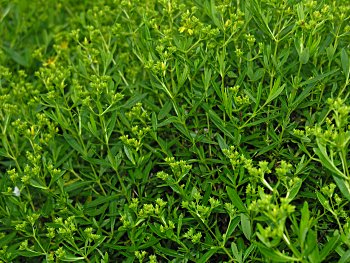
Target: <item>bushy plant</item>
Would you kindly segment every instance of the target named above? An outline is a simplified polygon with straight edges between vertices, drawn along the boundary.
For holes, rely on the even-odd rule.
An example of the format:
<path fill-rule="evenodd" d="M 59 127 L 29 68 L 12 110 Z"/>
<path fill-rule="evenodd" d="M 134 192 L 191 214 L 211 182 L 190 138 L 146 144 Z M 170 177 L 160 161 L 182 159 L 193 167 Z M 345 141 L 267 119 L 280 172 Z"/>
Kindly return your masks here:
<path fill-rule="evenodd" d="M 179 0 L 42 1 L 0 0 L 0 132 L 0 262 L 297 262 L 348 262 L 350 258 L 350 172 L 349 76 L 350 8 L 347 0 L 303 1 L 248 0 L 244 1 L 212 0 L 195 1 Z"/>

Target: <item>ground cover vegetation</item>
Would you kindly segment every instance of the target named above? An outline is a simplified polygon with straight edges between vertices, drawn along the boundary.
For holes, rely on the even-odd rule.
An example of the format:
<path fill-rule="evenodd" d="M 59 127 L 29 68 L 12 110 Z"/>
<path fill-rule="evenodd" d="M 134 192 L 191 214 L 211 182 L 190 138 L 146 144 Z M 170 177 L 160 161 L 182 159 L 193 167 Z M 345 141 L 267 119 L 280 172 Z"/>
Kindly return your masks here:
<path fill-rule="evenodd" d="M 349 81 L 350 7 L 347 0 L 302 1 L 290 0 L 248 0 L 244 1 L 210 0 L 184 0 L 46 1 L 0 0 L 0 262 L 350 262 L 350 162 Z"/>

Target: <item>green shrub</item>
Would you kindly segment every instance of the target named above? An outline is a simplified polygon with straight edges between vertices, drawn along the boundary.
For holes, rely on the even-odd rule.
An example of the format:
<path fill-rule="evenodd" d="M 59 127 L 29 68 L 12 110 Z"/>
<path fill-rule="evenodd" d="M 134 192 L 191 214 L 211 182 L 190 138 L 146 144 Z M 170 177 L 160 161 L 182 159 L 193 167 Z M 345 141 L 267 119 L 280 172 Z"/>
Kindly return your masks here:
<path fill-rule="evenodd" d="M 0 132 L 0 262 L 302 262 L 348 262 L 350 258 L 350 171 L 349 77 L 350 7 L 347 1 L 248 0 L 244 1 L 213 0 L 81 1 L 0 1 Z"/>

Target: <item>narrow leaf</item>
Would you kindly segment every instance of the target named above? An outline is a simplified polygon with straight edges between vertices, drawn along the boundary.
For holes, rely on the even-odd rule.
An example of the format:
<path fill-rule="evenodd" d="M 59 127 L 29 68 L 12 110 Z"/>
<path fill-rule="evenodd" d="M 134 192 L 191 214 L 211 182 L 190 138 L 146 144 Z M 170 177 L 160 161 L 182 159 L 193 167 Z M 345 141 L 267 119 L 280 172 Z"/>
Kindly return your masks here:
<path fill-rule="evenodd" d="M 241 212 L 247 213 L 247 210 L 244 204 L 238 194 L 236 190 L 228 186 L 227 185 L 226 190 L 230 199 L 235 207 Z"/>
<path fill-rule="evenodd" d="M 29 184 L 30 182 L 30 185 L 36 188 L 43 189 L 43 190 L 47 190 L 48 188 L 48 187 L 43 185 L 36 180 L 34 179 L 30 179 Z"/>
<path fill-rule="evenodd" d="M 326 245 L 322 250 L 320 253 L 320 260 L 321 262 L 326 259 L 326 258 L 329 254 L 331 252 L 338 246 L 340 239 L 340 235 L 336 235 L 329 239 L 328 243 Z"/>
<path fill-rule="evenodd" d="M 238 251 L 237 245 L 233 242 L 231 244 L 231 249 L 232 253 L 235 258 L 239 263 L 243 262 L 243 260 L 242 251 Z"/>
<path fill-rule="evenodd" d="M 278 77 L 274 84 L 274 85 L 265 103 L 265 105 L 266 105 L 276 98 L 278 96 L 279 96 L 284 89 L 286 85 L 285 84 L 281 85 L 280 86 L 281 80 L 281 79 L 282 78 Z"/>
<path fill-rule="evenodd" d="M 346 199 L 347 198 L 350 202 L 350 187 L 348 182 L 348 178 L 339 170 L 331 160 L 328 155 L 326 151 L 326 147 L 324 146 L 317 139 L 317 142 L 318 148 L 314 148 L 314 152 L 316 153 L 320 160 L 323 166 L 327 168 L 332 174 L 333 178 L 340 190 Z"/>
<path fill-rule="evenodd" d="M 166 117 L 169 113 L 172 108 L 172 104 L 170 100 L 166 101 L 162 108 L 160 110 L 158 114 L 158 120 L 160 120 Z"/>
<path fill-rule="evenodd" d="M 319 201 L 323 207 L 327 210 L 331 212 L 333 212 L 333 211 L 330 206 L 328 201 L 320 192 L 316 192 L 316 195 Z"/>
<path fill-rule="evenodd" d="M 124 151 L 128 159 L 135 165 L 136 163 L 133 155 L 132 150 L 131 150 L 126 146 L 124 144 Z"/>
<path fill-rule="evenodd" d="M 66 255 L 65 257 L 60 260 L 64 261 L 69 262 L 81 261 L 85 259 L 84 257 L 77 257 L 73 255 Z"/>
<path fill-rule="evenodd" d="M 218 135 L 216 136 L 218 141 L 219 146 L 221 150 L 228 149 L 228 146 L 225 141 L 220 134 L 216 134 Z"/>
<path fill-rule="evenodd" d="M 238 225 L 240 221 L 240 217 L 238 216 L 235 217 L 235 218 L 231 220 L 228 227 L 226 231 L 226 237 L 227 239 L 230 238 L 230 237 Z"/>
<path fill-rule="evenodd" d="M 63 133 L 63 136 L 69 145 L 75 150 L 79 153 L 83 155 L 85 155 L 83 148 L 78 143 L 74 138 L 74 137 L 67 133 Z"/>
<path fill-rule="evenodd" d="M 4 236 L 4 237 L 0 239 L 0 247 L 3 247 L 13 240 L 17 233 L 16 231 L 10 233 L 9 234 Z"/>
<path fill-rule="evenodd" d="M 200 259 L 195 262 L 203 263 L 208 262 L 208 261 L 210 258 L 211 257 L 218 251 L 218 248 L 213 248 L 211 249 L 204 254 L 204 255 L 200 257 Z"/>
<path fill-rule="evenodd" d="M 225 126 L 226 126 L 224 121 L 212 110 L 208 107 L 210 106 L 204 104 L 202 107 L 203 107 L 206 112 L 208 112 L 209 117 L 210 119 L 218 129 L 219 129 L 227 136 L 233 140 L 235 140 L 234 136 L 232 134 Z"/>
<path fill-rule="evenodd" d="M 243 233 L 245 237 L 249 240 L 250 240 L 251 236 L 252 229 L 251 228 L 250 218 L 245 214 L 241 213 L 241 224 Z"/>
<path fill-rule="evenodd" d="M 143 94 L 136 94 L 129 99 L 123 106 L 122 104 L 122 108 L 126 108 L 127 109 L 132 107 L 137 103 L 139 102 L 149 94 L 145 93 Z"/>
<path fill-rule="evenodd" d="M 243 260 L 243 261 L 247 261 L 246 260 L 249 256 L 254 249 L 255 251 L 256 246 L 255 244 L 251 244 L 245 251 L 244 253 Z"/>
<path fill-rule="evenodd" d="M 346 78 L 348 78 L 350 68 L 349 67 L 349 58 L 345 48 L 342 48 L 341 53 L 341 62 L 343 71 Z"/>
<path fill-rule="evenodd" d="M 299 55 L 299 62 L 302 64 L 306 64 L 309 60 L 309 48 L 307 47 L 303 49 Z"/>
<path fill-rule="evenodd" d="M 297 258 L 291 257 L 284 254 L 277 250 L 274 250 L 270 248 L 268 248 L 259 244 L 258 243 L 258 247 L 261 253 L 267 258 L 273 261 L 278 262 L 297 262 L 301 261 Z"/>
<path fill-rule="evenodd" d="M 339 263 L 345 263 L 350 262 L 350 250 L 347 251 L 343 254 L 338 262 Z"/>
<path fill-rule="evenodd" d="M 300 86 L 304 86 L 307 85 L 312 84 L 321 80 L 333 74 L 339 70 L 337 69 L 333 69 L 335 70 L 332 70 L 326 73 L 318 75 L 315 77 L 307 80 L 301 83 Z"/>
<path fill-rule="evenodd" d="M 345 175 L 339 170 L 331 160 L 328 155 L 326 151 L 326 147 L 324 146 L 317 140 L 317 142 L 318 148 L 314 148 L 314 152 L 316 153 L 320 160 L 323 166 L 324 166 L 330 171 L 341 178 L 346 179 L 347 179 Z"/>
<path fill-rule="evenodd" d="M 298 180 L 292 187 L 289 192 L 288 199 L 291 201 L 296 197 L 300 189 L 302 184 L 302 180 Z"/>
<path fill-rule="evenodd" d="M 99 197 L 93 201 L 89 202 L 86 204 L 84 206 L 85 209 L 92 208 L 98 206 L 102 204 L 109 203 L 111 200 L 116 199 L 117 199 L 119 195 L 114 194 L 114 195 L 107 196 L 103 196 Z"/>
<path fill-rule="evenodd" d="M 299 231 L 299 241 L 302 248 L 304 245 L 304 244 L 308 230 L 309 230 L 309 222 L 310 214 L 307 201 L 306 203 L 305 201 L 302 209 L 301 212 L 301 217 Z"/>

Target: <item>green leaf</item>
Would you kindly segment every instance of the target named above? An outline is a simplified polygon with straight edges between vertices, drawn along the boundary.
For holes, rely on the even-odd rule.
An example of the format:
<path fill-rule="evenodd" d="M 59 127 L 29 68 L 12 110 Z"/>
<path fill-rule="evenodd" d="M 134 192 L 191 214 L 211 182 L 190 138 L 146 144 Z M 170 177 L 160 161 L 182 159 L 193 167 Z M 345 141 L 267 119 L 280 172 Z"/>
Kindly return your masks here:
<path fill-rule="evenodd" d="M 255 20 L 256 24 L 263 33 L 271 38 L 271 40 L 276 40 L 274 34 L 270 28 L 270 27 L 271 13 L 269 12 L 265 12 L 265 9 L 262 9 L 260 5 L 260 1 L 253 0 L 251 1 L 246 1 L 247 7 L 247 8 L 252 14 L 252 18 Z"/>
<path fill-rule="evenodd" d="M 238 194 L 236 190 L 228 186 L 227 185 L 226 190 L 227 192 L 229 197 L 233 204 L 240 212 L 247 213 L 247 210 L 244 204 Z"/>
<path fill-rule="evenodd" d="M 260 79 L 264 76 L 265 72 L 266 71 L 262 68 L 258 68 L 255 72 L 253 76 L 252 81 L 256 81 Z"/>
<path fill-rule="evenodd" d="M 306 47 L 300 52 L 299 57 L 299 62 L 302 64 L 306 64 L 309 60 L 310 55 L 309 53 L 309 49 L 310 48 Z"/>
<path fill-rule="evenodd" d="M 64 171 L 62 171 L 59 173 L 55 173 L 51 178 L 51 180 L 48 188 L 50 188 L 53 183 L 54 183 L 66 173 L 66 171 L 62 170 Z"/>
<path fill-rule="evenodd" d="M 316 192 L 316 195 L 319 201 L 324 208 L 332 213 L 333 213 L 333 211 L 330 205 L 329 204 L 328 200 L 319 192 Z"/>
<path fill-rule="evenodd" d="M 296 167 L 295 172 L 295 173 L 293 174 L 298 175 L 304 171 L 305 171 L 307 166 L 308 162 L 305 163 L 305 154 L 301 157 L 300 161 Z"/>
<path fill-rule="evenodd" d="M 281 143 L 277 141 L 275 142 L 270 144 L 265 147 L 261 148 L 257 153 L 256 156 L 258 156 L 262 155 L 267 152 L 271 150 L 276 148 L 276 146 L 277 146 Z M 249 125 L 246 125 L 246 127 L 249 127 Z"/>
<path fill-rule="evenodd" d="M 208 261 L 210 258 L 211 257 L 220 249 L 217 248 L 212 248 L 203 255 L 201 256 L 199 260 L 195 261 L 200 263 L 204 263 L 208 262 Z"/>
<path fill-rule="evenodd" d="M 166 117 L 169 113 L 172 108 L 172 104 L 170 100 L 169 100 L 167 101 L 166 101 L 161 109 L 158 114 L 158 120 L 160 120 Z"/>
<path fill-rule="evenodd" d="M 333 74 L 339 70 L 337 69 L 333 69 L 335 70 L 332 70 L 326 73 L 318 75 L 315 77 L 309 79 L 301 83 L 300 84 L 301 87 L 311 84 L 313 84 Z"/>
<path fill-rule="evenodd" d="M 52 196 L 48 196 L 43 206 L 42 207 L 42 214 L 44 214 L 46 216 L 50 216 L 54 209 L 54 200 Z"/>
<path fill-rule="evenodd" d="M 230 237 L 240 222 L 241 220 L 239 216 L 236 216 L 234 219 L 230 220 L 229 226 L 228 227 L 226 231 L 226 239 L 230 238 Z"/>
<path fill-rule="evenodd" d="M 7 151 L 8 145 L 5 143 L 3 143 L 3 147 L 4 147 L 6 151 L 5 151 L 2 149 L 0 149 L 0 156 L 7 157 L 9 157 Z"/>
<path fill-rule="evenodd" d="M 310 229 L 307 236 L 306 247 L 305 245 L 306 249 L 304 250 L 304 254 L 309 258 L 309 262 L 320 262 L 320 257 L 319 253 L 318 246 L 317 232 Z"/>
<path fill-rule="evenodd" d="M 343 254 L 338 262 L 339 263 L 346 263 L 350 262 L 350 250 L 347 251 Z"/>
<path fill-rule="evenodd" d="M 101 263 L 108 263 L 109 261 L 109 256 L 107 252 L 105 252 L 105 253 L 101 260 Z"/>
<path fill-rule="evenodd" d="M 350 201 L 350 191 L 349 180 L 345 180 L 340 178 L 336 176 L 333 176 L 333 178 L 336 183 L 336 184 L 339 188 L 341 192 L 348 201 Z"/>
<path fill-rule="evenodd" d="M 30 179 L 29 184 L 30 182 L 30 185 L 36 188 L 42 189 L 44 190 L 48 190 L 48 187 L 44 185 L 43 185 L 36 180 L 34 179 Z"/>
<path fill-rule="evenodd" d="M 278 262 L 297 262 L 301 261 L 297 258 L 288 256 L 284 254 L 277 250 L 274 250 L 270 248 L 268 248 L 260 244 L 257 244 L 258 247 L 261 253 L 267 258 L 273 261 Z"/>
<path fill-rule="evenodd" d="M 326 48 L 326 52 L 328 60 L 331 61 L 333 59 L 335 51 L 336 51 L 336 48 L 331 44 Z"/>
<path fill-rule="evenodd" d="M 296 197 L 300 189 L 302 184 L 302 180 L 301 179 L 297 181 L 292 187 L 289 191 L 288 193 L 289 195 L 288 194 L 288 199 L 291 201 Z"/>
<path fill-rule="evenodd" d="M 185 256 L 180 253 L 180 252 L 176 250 L 171 250 L 173 249 L 163 247 L 159 244 L 155 246 L 154 245 L 155 250 L 160 252 L 164 254 L 169 256 L 174 257 L 177 259 L 183 259 L 184 257 Z"/>
<path fill-rule="evenodd" d="M 233 242 L 231 244 L 231 250 L 234 257 L 239 263 L 242 263 L 243 261 L 243 255 L 242 251 L 238 251 L 237 245 Z"/>
<path fill-rule="evenodd" d="M 160 239 L 156 238 L 152 236 L 146 241 L 148 242 L 144 243 L 138 247 L 138 250 L 143 250 L 153 246 L 159 243 Z"/>
<path fill-rule="evenodd" d="M 228 146 L 223 138 L 220 134 L 216 134 L 218 135 L 216 136 L 218 141 L 219 146 L 221 150 L 228 149 Z"/>
<path fill-rule="evenodd" d="M 72 255 L 65 255 L 64 258 L 61 258 L 62 261 L 71 262 L 80 261 L 86 259 L 83 257 L 79 257 Z"/>
<path fill-rule="evenodd" d="M 280 75 L 274 83 L 273 88 L 272 88 L 268 97 L 264 105 L 267 105 L 269 103 L 281 94 L 284 89 L 286 85 L 287 84 L 280 85 L 281 83 L 281 78 Z"/>
<path fill-rule="evenodd" d="M 318 148 L 314 148 L 314 151 L 320 159 L 322 165 L 324 166 L 330 171 L 341 178 L 346 179 L 347 179 L 345 175 L 339 170 L 331 160 L 328 155 L 326 151 L 326 147 L 322 145 L 318 139 L 317 138 L 317 142 Z"/>
<path fill-rule="evenodd" d="M 152 130 L 155 132 L 157 131 L 157 126 L 158 124 L 156 114 L 155 112 L 152 112 L 151 117 L 152 126 Z"/>
<path fill-rule="evenodd" d="M 260 105 L 261 98 L 263 86 L 262 88 L 262 82 L 259 82 L 257 89 L 256 99 L 254 109 L 253 111 L 256 112 Z"/>
<path fill-rule="evenodd" d="M 115 250 L 124 251 L 122 250 L 127 250 L 131 247 L 129 246 L 115 245 L 113 244 L 105 243 L 104 246 L 110 248 L 114 249 Z"/>
<path fill-rule="evenodd" d="M 308 203 L 306 202 L 305 201 L 302 209 L 301 212 L 301 217 L 299 231 L 299 240 L 301 247 L 304 247 L 304 244 L 306 237 L 308 231 L 310 226 L 309 227 L 309 223 L 310 213 L 308 207 Z"/>
<path fill-rule="evenodd" d="M 127 157 L 133 164 L 134 166 L 136 163 L 134 157 L 133 152 L 130 148 L 125 145 L 124 146 L 124 151 Z"/>
<path fill-rule="evenodd" d="M 2 47 L 9 56 L 12 59 L 17 63 L 25 67 L 28 67 L 29 65 L 29 53 L 28 49 L 26 49 L 20 53 L 11 48 L 10 48 L 3 46 Z"/>
<path fill-rule="evenodd" d="M 105 203 L 103 204 L 98 206 L 98 208 L 94 207 L 90 208 L 87 209 L 87 207 L 84 211 L 84 214 L 89 215 L 87 216 L 95 217 L 99 215 L 104 214 L 109 205 L 109 203 Z"/>
<path fill-rule="evenodd" d="M 95 249 L 102 244 L 107 237 L 105 236 L 101 236 L 103 237 L 100 237 L 98 241 L 95 241 L 95 244 L 93 246 L 89 246 L 89 248 L 87 254 L 88 255 L 97 250 Z"/>
<path fill-rule="evenodd" d="M 45 254 L 41 252 L 31 251 L 19 251 L 15 254 L 20 255 L 24 257 L 36 257 L 44 255 Z"/>
<path fill-rule="evenodd" d="M 241 221 L 242 231 L 245 237 L 249 240 L 251 239 L 251 234 L 252 232 L 250 218 L 245 214 L 241 213 Z"/>
<path fill-rule="evenodd" d="M 91 112 L 90 117 L 90 122 L 88 122 L 88 128 L 93 135 L 97 138 L 99 138 L 99 136 L 100 138 L 99 133 L 97 129 L 96 123 L 94 117 L 94 116 Z"/>
<path fill-rule="evenodd" d="M 154 82 L 156 81 L 151 80 L 151 84 L 155 89 L 164 91 L 169 97 L 172 101 L 174 98 L 174 96 L 169 89 L 165 83 L 160 80 L 156 75 L 155 78 L 156 79 L 158 83 Z"/>
<path fill-rule="evenodd" d="M 224 121 L 211 109 L 209 107 L 207 104 L 203 104 L 203 109 L 208 113 L 209 117 L 216 127 L 223 132 L 223 133 L 234 141 L 235 141 L 235 138 L 229 130 L 225 127 L 226 125 Z"/>
<path fill-rule="evenodd" d="M 148 223 L 149 228 L 151 229 L 153 233 L 154 233 L 160 237 L 164 238 L 165 234 L 166 233 L 162 233 L 159 228 L 160 225 L 155 223 Z"/>
<path fill-rule="evenodd" d="M 0 247 L 3 247 L 9 243 L 13 240 L 17 233 L 18 232 L 14 231 L 6 235 L 2 238 L 0 240 Z"/>
<path fill-rule="evenodd" d="M 170 117 L 158 124 L 158 128 L 168 125 L 172 123 L 180 123 L 179 119 L 177 118 L 179 117 L 171 116 Z"/>
<path fill-rule="evenodd" d="M 211 0 L 210 3 L 210 17 L 214 23 L 218 28 L 221 28 L 221 24 L 219 19 L 218 17 L 218 13 L 216 9 L 216 5 L 214 0 Z"/>
<path fill-rule="evenodd" d="M 83 149 L 79 143 L 78 145 L 78 143 L 74 138 L 74 137 L 69 134 L 65 132 L 64 131 L 63 136 L 69 145 L 75 150 L 79 153 L 84 156 L 86 155 Z"/>
<path fill-rule="evenodd" d="M 254 249 L 255 251 L 256 246 L 255 244 L 251 244 L 245 251 L 244 253 L 243 260 L 243 261 L 247 261 L 246 260 L 249 256 Z"/>
<path fill-rule="evenodd" d="M 108 119 L 107 124 L 107 142 L 111 136 L 111 135 L 114 130 L 117 120 L 117 115 L 116 113 L 112 113 L 112 116 Z"/>
<path fill-rule="evenodd" d="M 321 163 L 325 167 L 330 171 L 332 175 L 334 180 L 339 188 L 344 197 L 350 201 L 350 187 L 348 182 L 349 178 L 346 177 L 345 174 L 340 171 L 329 157 L 326 151 L 326 147 L 322 145 L 318 139 L 317 138 L 317 142 L 318 148 L 314 148 L 314 152 L 316 153 L 319 158 Z"/>
<path fill-rule="evenodd" d="M 177 235 L 178 239 L 180 237 L 181 229 L 182 229 L 183 217 L 184 217 L 182 213 L 181 213 L 178 218 L 177 227 Z"/>
<path fill-rule="evenodd" d="M 320 260 L 321 262 L 325 260 L 328 255 L 338 246 L 340 239 L 340 235 L 335 235 L 329 239 L 327 243 L 321 251 L 320 254 Z"/>
<path fill-rule="evenodd" d="M 110 228 L 113 233 L 115 225 L 116 224 L 117 216 L 117 204 L 118 204 L 117 200 L 112 200 L 109 204 L 109 214 L 110 224 Z"/>
<path fill-rule="evenodd" d="M 341 53 L 341 62 L 343 71 L 346 78 L 350 77 L 349 76 L 350 67 L 349 66 L 349 57 L 345 48 L 342 48 Z"/>
<path fill-rule="evenodd" d="M 84 209 L 86 209 L 93 208 L 102 204 L 108 203 L 112 200 L 116 199 L 121 196 L 120 195 L 114 194 L 115 195 L 105 196 L 101 196 L 96 199 L 93 201 L 89 202 L 84 205 Z"/>
<path fill-rule="evenodd" d="M 176 129 L 182 133 L 185 137 L 191 141 L 192 141 L 193 138 L 192 137 L 186 126 L 187 125 L 180 124 L 182 123 L 174 122 L 173 124 Z"/>
<path fill-rule="evenodd" d="M 93 181 L 84 181 L 76 182 L 72 181 L 74 182 L 67 182 L 64 187 L 64 189 L 67 193 L 71 192 L 80 188 L 82 188 L 86 186 L 90 186 L 93 185 Z"/>
<path fill-rule="evenodd" d="M 1 15 L 0 22 L 1 23 L 8 14 L 13 6 L 12 4 L 8 4 L 10 5 L 6 5 L 8 6 L 3 10 Z"/>
<path fill-rule="evenodd" d="M 271 114 L 267 117 L 261 118 L 262 117 L 258 118 L 257 119 L 257 120 L 253 122 L 249 122 L 249 123 L 241 127 L 241 128 L 244 127 L 250 127 L 255 126 L 261 123 L 269 123 L 270 120 L 275 119 L 281 115 L 280 113 L 278 114 Z"/>
<path fill-rule="evenodd" d="M 204 75 L 202 75 L 202 79 L 204 87 L 207 93 L 207 91 L 208 87 L 209 89 L 211 78 L 212 80 L 212 70 L 209 68 L 204 68 Z"/>
<path fill-rule="evenodd" d="M 186 63 L 179 65 L 178 60 L 176 60 L 175 65 L 177 81 L 177 85 L 173 85 L 176 86 L 176 91 L 175 96 L 183 86 L 186 81 L 189 77 L 189 73 L 190 71 L 188 66 Z"/>
<path fill-rule="evenodd" d="M 121 106 L 123 108 L 128 109 L 132 107 L 137 103 L 141 101 L 149 94 L 145 93 L 143 94 L 136 94 L 131 97 L 126 103 Z"/>
<path fill-rule="evenodd" d="M 290 106 L 293 110 L 296 109 L 301 102 L 305 101 L 305 99 L 309 96 L 310 92 L 314 89 L 314 86 L 312 85 L 308 85 L 307 87 L 302 89 L 302 91 L 298 97 L 293 101 L 289 101 L 290 105 Z M 293 97 L 291 95 L 290 98 L 288 100 Z"/>

